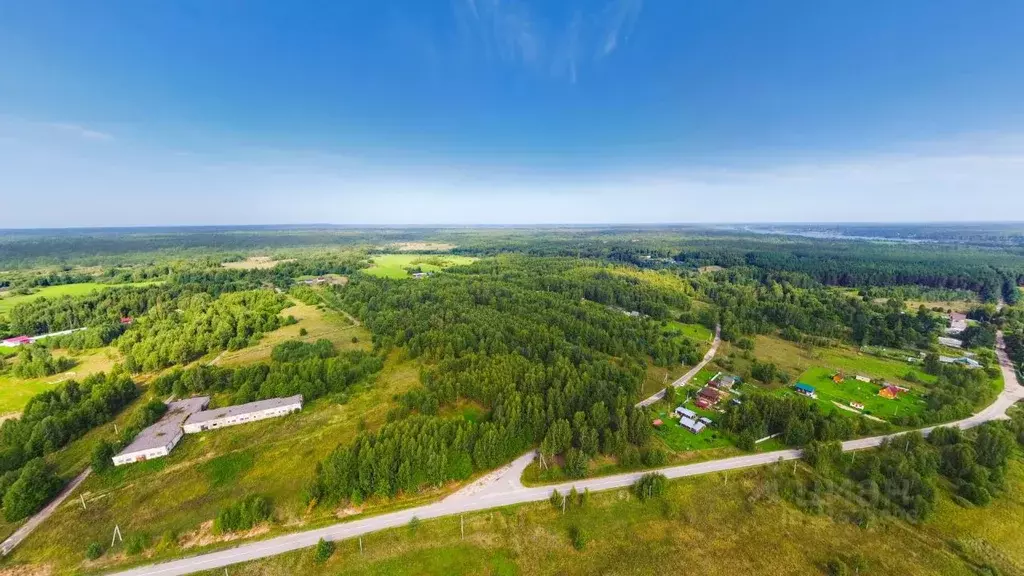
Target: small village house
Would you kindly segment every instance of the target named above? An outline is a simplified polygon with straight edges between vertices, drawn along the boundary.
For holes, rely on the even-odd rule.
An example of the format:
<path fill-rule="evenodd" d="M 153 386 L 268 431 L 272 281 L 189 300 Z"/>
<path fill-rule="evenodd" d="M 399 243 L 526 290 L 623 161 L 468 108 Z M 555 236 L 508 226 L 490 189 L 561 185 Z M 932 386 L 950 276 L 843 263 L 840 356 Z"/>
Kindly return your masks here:
<path fill-rule="evenodd" d="M 703 400 L 710 406 L 717 404 L 722 399 L 722 393 L 718 390 L 710 386 L 706 386 L 698 392 L 698 399 Z"/>
<path fill-rule="evenodd" d="M 794 388 L 796 392 L 803 395 L 808 397 L 815 398 L 816 396 L 816 391 L 814 387 L 804 383 L 797 383 Z"/>
<path fill-rule="evenodd" d="M 705 424 L 699 421 L 695 420 L 685 417 L 680 417 L 680 426 L 685 428 L 692 433 L 699 434 L 706 426 Z"/>
<path fill-rule="evenodd" d="M 879 396 L 888 399 L 892 400 L 897 399 L 900 391 L 896 386 L 890 385 L 885 385 L 879 392 Z"/>

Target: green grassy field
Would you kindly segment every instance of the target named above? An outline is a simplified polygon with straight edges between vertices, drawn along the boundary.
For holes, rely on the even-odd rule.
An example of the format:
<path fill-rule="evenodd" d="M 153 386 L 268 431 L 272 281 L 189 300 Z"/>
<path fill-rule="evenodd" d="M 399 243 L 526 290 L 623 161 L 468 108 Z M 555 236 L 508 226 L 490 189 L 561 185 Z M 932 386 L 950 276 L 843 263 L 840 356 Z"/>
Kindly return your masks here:
<path fill-rule="evenodd" d="M 118 352 L 112 347 L 71 355 L 78 363 L 66 373 L 35 379 L 22 379 L 7 375 L 0 375 L 0 416 L 13 413 L 19 412 L 32 397 L 39 393 L 53 388 L 61 382 L 70 379 L 80 380 L 86 376 L 95 373 L 109 371 L 117 361 Z"/>
<path fill-rule="evenodd" d="M 681 331 L 683 335 L 697 343 L 710 343 L 713 336 L 713 332 L 703 325 L 697 324 L 686 324 L 675 321 L 668 321 L 668 329 Z"/>
<path fill-rule="evenodd" d="M 13 562 L 47 566 L 57 574 L 76 574 L 93 565 L 84 564 L 84 551 L 90 542 L 106 539 L 116 523 L 127 533 L 144 533 L 153 544 L 165 538 L 172 544 L 147 551 L 154 559 L 195 552 L 205 547 L 228 545 L 212 535 L 209 523 L 220 508 L 251 494 L 260 494 L 272 500 L 276 522 L 271 534 L 336 520 L 338 511 L 327 507 L 307 509 L 302 496 L 302 484 L 312 476 L 315 463 L 340 444 L 351 440 L 362 427 L 372 429 L 384 423 L 388 411 L 396 405 L 394 397 L 419 384 L 419 366 L 392 354 L 376 383 L 354 392 L 344 405 L 326 398 L 310 403 L 298 414 L 186 437 L 169 457 L 115 469 L 110 474 L 89 477 L 82 488 L 89 509 L 83 510 L 80 503 L 62 505 L 13 555 Z M 372 500 L 350 513 L 377 512 L 433 499 L 446 494 L 451 485 L 394 501 Z M 144 560 L 140 558 L 112 555 L 95 565 L 98 570 Z M 88 452 L 81 439 L 66 450 L 87 457 Z M 71 459 L 61 467 L 71 467 L 78 457 Z"/>
<path fill-rule="evenodd" d="M 410 277 L 406 268 L 419 267 L 425 272 L 437 272 L 449 266 L 469 264 L 476 259 L 471 257 L 433 254 L 429 255 L 415 254 L 382 254 L 371 257 L 372 266 L 362 272 L 381 277 L 398 279 Z"/>
<path fill-rule="evenodd" d="M 924 373 L 919 364 L 914 364 L 889 358 L 876 357 L 859 351 L 852 346 L 822 347 L 807 347 L 773 336 L 760 335 L 755 338 L 755 347 L 752 355 L 761 361 L 774 363 L 789 375 L 791 385 L 796 377 L 813 367 L 822 367 L 843 372 L 851 376 L 859 374 L 875 378 L 881 378 L 900 385 L 912 388 L 923 386 L 922 384 L 909 382 L 904 377 L 912 370 L 924 385 L 935 382 L 935 376 Z M 749 369 L 750 361 L 742 357 L 738 349 L 726 343 L 719 354 L 723 357 L 729 356 L 735 364 L 733 369 L 737 374 Z"/>
<path fill-rule="evenodd" d="M 1010 466 L 1007 492 L 988 507 L 964 509 L 951 502 L 948 492 L 940 488 L 935 514 L 920 526 L 886 516 L 865 527 L 824 515 L 810 515 L 775 497 L 763 497 L 767 476 L 760 470 L 703 476 L 671 482 L 666 497 L 643 503 L 622 490 L 591 494 L 587 507 L 564 514 L 543 502 L 464 515 L 465 537 L 461 536 L 460 517 L 442 518 L 364 536 L 362 553 L 356 540 L 339 541 L 334 555 L 324 564 L 315 564 L 311 548 L 229 568 L 232 576 L 391 575 L 518 575 L 663 574 L 679 566 L 699 567 L 699 574 L 711 576 L 754 574 L 773 576 L 819 576 L 826 573 L 824 564 L 835 557 L 861 557 L 865 566 L 859 574 L 902 576 L 1020 574 L 1024 559 L 1024 539 L 1020 539 L 1020 518 L 1024 517 L 1024 466 L 1018 458 Z M 585 536 L 582 550 L 574 548 L 569 532 L 574 528 Z M 222 576 L 223 570 L 205 572 L 205 576 Z M 978 569 L 987 564 L 999 572 Z"/>
<path fill-rule="evenodd" d="M 864 413 L 885 419 L 898 415 L 920 414 L 926 407 L 926 402 L 918 392 L 902 393 L 896 399 L 890 400 L 878 395 L 881 386 L 868 382 L 857 381 L 850 373 L 841 385 L 836 383 L 831 379 L 835 371 L 829 368 L 815 367 L 804 372 L 797 380 L 815 387 L 819 402 L 824 403 L 829 409 L 834 408 L 833 401 L 848 407 L 851 402 L 859 402 L 865 406 Z M 789 388 L 783 393 L 793 393 Z"/>
<path fill-rule="evenodd" d="M 131 284 L 104 284 L 86 283 L 72 284 L 44 287 L 31 294 L 25 295 L 0 295 L 0 315 L 4 315 L 17 305 L 43 297 L 52 298 L 64 296 L 82 296 L 98 290 L 104 290 L 116 286 L 142 286 L 155 284 L 160 282 L 143 282 Z"/>

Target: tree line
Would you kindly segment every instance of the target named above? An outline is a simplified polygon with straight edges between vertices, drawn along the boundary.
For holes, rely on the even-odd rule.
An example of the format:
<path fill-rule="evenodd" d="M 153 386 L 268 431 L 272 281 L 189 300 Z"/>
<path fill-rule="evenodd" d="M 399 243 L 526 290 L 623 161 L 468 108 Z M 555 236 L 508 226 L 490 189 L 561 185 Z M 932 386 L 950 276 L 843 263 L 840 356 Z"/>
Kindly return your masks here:
<path fill-rule="evenodd" d="M 94 427 L 109 421 L 138 396 L 139 390 L 126 372 L 116 370 L 108 374 L 98 374 L 87 377 L 81 383 L 72 380 L 34 396 L 25 407 L 20 417 L 7 420 L 0 426 L 0 496 L 4 503 L 4 513 L 8 521 L 18 520 L 34 512 L 58 490 L 62 482 L 53 480 L 53 472 L 41 458 L 66 446 Z"/>
<path fill-rule="evenodd" d="M 232 404 L 244 403 L 257 400 L 301 394 L 308 401 L 324 396 L 343 392 L 352 386 L 367 379 L 382 368 L 383 362 L 378 356 L 361 351 L 351 351 L 337 354 L 327 339 L 313 344 L 298 342 L 286 342 L 278 345 L 272 352 L 272 361 L 233 368 L 199 365 L 185 369 L 176 369 L 153 380 L 153 388 L 158 395 L 173 395 L 183 397 L 200 394 L 232 392 Z"/>

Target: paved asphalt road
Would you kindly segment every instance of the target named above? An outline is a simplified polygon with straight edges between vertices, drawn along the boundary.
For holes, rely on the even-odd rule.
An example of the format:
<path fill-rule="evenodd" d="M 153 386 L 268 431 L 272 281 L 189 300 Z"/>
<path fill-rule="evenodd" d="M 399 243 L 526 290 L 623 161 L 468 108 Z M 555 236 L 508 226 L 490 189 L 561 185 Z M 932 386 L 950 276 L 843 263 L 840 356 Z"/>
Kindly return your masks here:
<path fill-rule="evenodd" d="M 564 493 L 573 487 L 595 491 L 627 487 L 648 471 L 624 474 L 532 488 L 524 487 L 519 480 L 523 471 L 535 456 L 529 452 L 507 466 L 488 475 L 438 503 L 247 544 L 230 549 L 138 568 L 118 573 L 122 576 L 139 576 L 144 575 L 173 576 L 224 567 L 233 564 L 272 556 L 315 545 L 319 539 L 342 540 L 385 529 L 407 525 L 414 517 L 422 520 L 547 499 L 554 488 Z M 782 450 L 767 453 L 747 455 L 724 459 L 665 468 L 657 471 L 670 478 L 678 478 L 765 465 L 800 458 L 800 450 Z M 964 428 L 971 428 L 987 421 L 1006 418 L 1006 411 L 1016 402 L 1024 399 L 1024 389 L 1017 380 L 1015 372 L 1004 350 L 1003 335 L 998 333 L 997 354 L 1005 380 L 1004 390 L 993 404 L 973 416 L 952 424 Z M 885 438 L 897 435 L 852 440 L 843 443 L 843 450 L 856 450 L 879 446 Z M 925 428 L 923 432 L 928 433 L 933 428 Z"/>
<path fill-rule="evenodd" d="M 715 335 L 711 347 L 700 362 L 690 370 L 671 384 L 675 387 L 680 387 L 685 385 L 702 369 L 714 358 L 721 342 L 720 336 L 721 326 L 716 324 Z M 640 401 L 636 406 L 643 407 L 651 405 L 664 397 L 664 388 L 647 399 Z"/>

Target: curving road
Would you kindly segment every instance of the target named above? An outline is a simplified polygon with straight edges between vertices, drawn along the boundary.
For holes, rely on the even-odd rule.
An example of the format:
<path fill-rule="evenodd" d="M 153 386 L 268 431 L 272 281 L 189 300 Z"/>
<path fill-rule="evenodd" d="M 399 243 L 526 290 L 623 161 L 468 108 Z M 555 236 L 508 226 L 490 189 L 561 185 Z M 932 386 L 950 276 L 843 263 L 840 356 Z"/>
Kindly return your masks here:
<path fill-rule="evenodd" d="M 714 338 L 711 346 L 701 361 L 695 366 L 678 379 L 671 384 L 674 387 L 680 387 L 685 385 L 702 369 L 714 358 L 720 345 L 721 341 L 720 335 L 721 329 L 721 325 L 716 325 Z M 637 407 L 643 407 L 651 405 L 664 397 L 665 390 L 663 389 L 649 397 L 636 404 Z"/>
<path fill-rule="evenodd" d="M 572 488 L 595 491 L 627 487 L 648 471 L 631 473 L 540 487 L 524 487 L 519 480 L 523 471 L 532 461 L 535 455 L 531 452 L 441 501 L 433 504 L 247 544 L 230 549 L 138 568 L 117 573 L 122 576 L 174 576 L 223 567 L 233 564 L 272 556 L 315 545 L 319 539 L 340 540 L 408 524 L 413 518 L 428 519 L 523 503 L 546 500 L 554 488 L 564 493 Z M 781 450 L 705 462 L 664 468 L 657 471 L 672 479 L 747 468 L 800 458 L 800 450 Z M 1004 350 L 1002 332 L 997 334 L 997 353 L 1005 383 L 1004 389 L 994 403 L 971 417 L 947 425 L 970 428 L 992 420 L 1007 418 L 1006 412 L 1015 403 L 1024 399 L 1024 389 L 1018 382 L 1012 365 Z M 850 440 L 842 444 L 845 451 L 875 447 L 894 435 Z M 926 428 L 921 431 L 927 434 L 933 428 Z"/>

